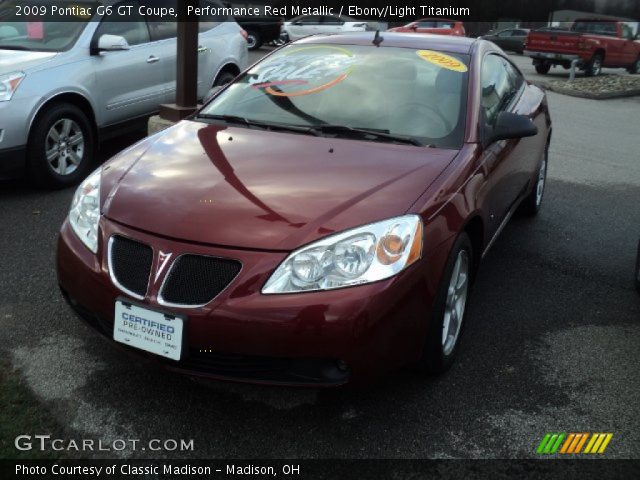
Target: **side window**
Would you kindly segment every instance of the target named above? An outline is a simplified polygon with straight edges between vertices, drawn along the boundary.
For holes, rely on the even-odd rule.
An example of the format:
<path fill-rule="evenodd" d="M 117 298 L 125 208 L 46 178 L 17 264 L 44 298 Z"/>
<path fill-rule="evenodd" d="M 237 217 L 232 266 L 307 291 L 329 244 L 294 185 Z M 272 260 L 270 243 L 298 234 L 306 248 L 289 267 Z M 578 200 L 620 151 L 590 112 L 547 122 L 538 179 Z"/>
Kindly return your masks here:
<path fill-rule="evenodd" d="M 622 34 L 623 38 L 630 39 L 634 39 L 634 34 L 632 28 L 627 24 L 622 24 Z"/>
<path fill-rule="evenodd" d="M 502 59 L 505 65 L 509 78 L 512 90 L 514 95 L 518 93 L 525 81 L 521 73 L 514 67 L 512 63 L 505 59 Z"/>
<path fill-rule="evenodd" d="M 121 36 L 125 38 L 130 46 L 146 43 L 150 41 L 149 31 L 146 23 L 144 17 L 140 16 L 138 12 L 138 5 L 134 2 L 122 2 L 115 5 L 114 6 L 112 15 L 104 17 L 95 34 L 94 38 L 98 39 L 105 34 Z M 117 21 L 118 18 L 122 18 L 116 13 L 119 6 L 131 6 L 131 14 L 126 21 Z"/>
<path fill-rule="evenodd" d="M 318 16 L 308 16 L 300 18 L 298 22 L 303 25 L 316 25 L 320 24 L 320 17 Z"/>
<path fill-rule="evenodd" d="M 323 16 L 325 17 L 321 17 L 322 23 L 328 25 L 341 25 L 345 23 L 339 18 L 335 16 Z"/>
<path fill-rule="evenodd" d="M 501 57 L 497 55 L 491 54 L 485 57 L 482 68 L 481 77 L 481 87 L 482 89 L 481 106 L 484 112 L 487 123 L 493 124 L 499 112 L 503 110 L 508 102 L 512 88 L 508 73 L 505 67 L 505 63 Z"/>
<path fill-rule="evenodd" d="M 177 21 L 172 21 L 167 17 L 161 17 L 149 16 L 148 19 L 150 33 L 152 41 L 155 41 L 170 38 L 177 37 Z M 164 8 L 177 10 L 177 0 L 154 0 L 153 7 L 159 9 Z"/>
<path fill-rule="evenodd" d="M 502 32 L 501 32 L 496 36 L 501 37 L 508 37 L 512 36 L 512 30 L 507 30 Z"/>

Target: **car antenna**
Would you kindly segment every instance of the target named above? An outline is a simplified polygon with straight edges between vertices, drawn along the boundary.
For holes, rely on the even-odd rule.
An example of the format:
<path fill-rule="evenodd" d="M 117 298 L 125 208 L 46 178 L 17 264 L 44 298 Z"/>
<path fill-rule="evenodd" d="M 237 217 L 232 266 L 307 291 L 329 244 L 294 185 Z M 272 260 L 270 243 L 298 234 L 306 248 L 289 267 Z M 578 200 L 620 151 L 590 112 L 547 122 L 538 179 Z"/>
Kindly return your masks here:
<path fill-rule="evenodd" d="M 378 29 L 375 34 L 374 38 L 372 42 L 376 47 L 379 47 L 380 45 L 384 40 L 384 39 L 380 34 L 380 30 Z"/>

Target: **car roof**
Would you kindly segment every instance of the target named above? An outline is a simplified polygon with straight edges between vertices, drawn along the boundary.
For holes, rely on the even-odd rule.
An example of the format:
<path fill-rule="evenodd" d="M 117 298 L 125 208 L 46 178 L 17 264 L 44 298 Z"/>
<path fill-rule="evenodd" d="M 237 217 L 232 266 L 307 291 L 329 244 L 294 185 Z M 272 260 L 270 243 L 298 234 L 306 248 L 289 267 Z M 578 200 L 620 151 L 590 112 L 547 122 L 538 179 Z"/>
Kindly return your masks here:
<path fill-rule="evenodd" d="M 464 37 L 449 36 L 430 34 L 410 33 L 388 32 L 380 32 L 380 35 L 383 39 L 382 47 L 394 47 L 418 49 L 430 49 L 455 53 L 468 54 L 477 39 Z M 375 31 L 349 33 L 316 35 L 305 38 L 295 43 L 329 43 L 333 44 L 368 45 L 372 45 L 373 40 L 375 35 Z"/>

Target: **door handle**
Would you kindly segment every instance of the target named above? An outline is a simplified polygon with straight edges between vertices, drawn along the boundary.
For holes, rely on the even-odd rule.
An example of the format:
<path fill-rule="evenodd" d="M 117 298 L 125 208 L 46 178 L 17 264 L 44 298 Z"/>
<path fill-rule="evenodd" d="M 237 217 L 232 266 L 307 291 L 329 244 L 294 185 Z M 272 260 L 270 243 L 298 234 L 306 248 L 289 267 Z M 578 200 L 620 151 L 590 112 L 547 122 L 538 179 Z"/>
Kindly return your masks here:
<path fill-rule="evenodd" d="M 197 52 L 199 53 L 203 53 L 207 51 L 209 49 L 206 47 L 201 45 L 199 46 L 198 47 Z"/>
<path fill-rule="evenodd" d="M 151 57 L 150 55 L 146 61 L 146 62 L 150 64 L 158 62 L 161 59 L 155 56 L 151 55 Z"/>

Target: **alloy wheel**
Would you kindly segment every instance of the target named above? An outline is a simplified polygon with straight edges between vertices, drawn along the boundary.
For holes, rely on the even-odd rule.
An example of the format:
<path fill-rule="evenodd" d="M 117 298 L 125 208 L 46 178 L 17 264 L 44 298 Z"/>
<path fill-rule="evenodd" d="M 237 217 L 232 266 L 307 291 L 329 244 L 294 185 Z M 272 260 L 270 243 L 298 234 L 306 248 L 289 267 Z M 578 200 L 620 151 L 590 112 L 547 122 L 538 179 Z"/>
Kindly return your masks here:
<path fill-rule="evenodd" d="M 542 162 L 540 169 L 536 189 L 536 206 L 540 206 L 542 201 L 546 180 L 546 171 L 547 161 L 545 157 Z"/>
<path fill-rule="evenodd" d="M 62 176 L 69 175 L 76 171 L 83 159 L 85 150 L 85 140 L 82 130 L 76 122 L 68 118 L 63 118 L 54 123 L 47 135 L 45 143 L 45 155 L 51 169 L 56 173 Z"/>
<path fill-rule="evenodd" d="M 442 345 L 444 354 L 449 355 L 453 350 L 457 342 L 459 335 L 465 310 L 469 288 L 469 253 L 465 250 L 460 250 L 456 259 L 447 293 L 442 334 Z"/>

